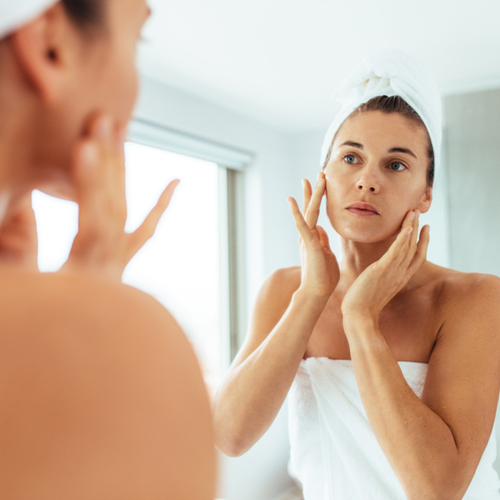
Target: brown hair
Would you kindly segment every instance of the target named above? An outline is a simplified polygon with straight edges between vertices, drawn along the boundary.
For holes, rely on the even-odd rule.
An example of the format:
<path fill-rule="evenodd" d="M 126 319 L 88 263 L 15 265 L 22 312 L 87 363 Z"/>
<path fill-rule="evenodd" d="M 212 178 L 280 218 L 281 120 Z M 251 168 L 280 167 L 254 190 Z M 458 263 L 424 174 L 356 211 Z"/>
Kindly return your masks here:
<path fill-rule="evenodd" d="M 387 114 L 393 113 L 397 113 L 411 121 L 417 126 L 421 127 L 425 130 L 427 139 L 428 168 L 427 169 L 427 185 L 432 188 L 434 180 L 434 169 L 435 165 L 434 152 L 428 131 L 423 121 L 414 109 L 399 96 L 377 96 L 362 104 L 353 111 L 346 120 L 351 117 L 359 113 L 370 111 L 380 111 Z M 324 165 L 329 161 L 332 146 L 336 136 L 336 133 L 333 139 Z"/>
<path fill-rule="evenodd" d="M 69 15 L 76 25 L 83 29 L 88 28 L 102 27 L 104 23 L 104 12 L 105 0 L 62 0 L 62 4 Z"/>

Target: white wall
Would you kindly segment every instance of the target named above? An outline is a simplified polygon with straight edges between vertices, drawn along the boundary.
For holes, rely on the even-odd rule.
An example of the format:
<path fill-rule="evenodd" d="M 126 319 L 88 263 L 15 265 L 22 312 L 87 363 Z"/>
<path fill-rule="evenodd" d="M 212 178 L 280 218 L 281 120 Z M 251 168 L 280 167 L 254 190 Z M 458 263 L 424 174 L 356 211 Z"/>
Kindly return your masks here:
<path fill-rule="evenodd" d="M 144 79 L 141 94 L 134 116 L 162 125 L 254 153 L 256 160 L 245 172 L 245 182 L 247 290 L 248 306 L 250 311 L 257 292 L 266 275 L 279 268 L 298 264 L 297 237 L 286 197 L 294 193 L 295 178 L 290 163 L 290 138 L 279 130 L 182 92 Z M 270 429 L 254 448 L 241 458 L 229 458 L 221 455 L 221 482 L 219 496 L 225 500 L 271 500 L 292 485 L 286 470 L 289 452 L 286 405 Z"/>

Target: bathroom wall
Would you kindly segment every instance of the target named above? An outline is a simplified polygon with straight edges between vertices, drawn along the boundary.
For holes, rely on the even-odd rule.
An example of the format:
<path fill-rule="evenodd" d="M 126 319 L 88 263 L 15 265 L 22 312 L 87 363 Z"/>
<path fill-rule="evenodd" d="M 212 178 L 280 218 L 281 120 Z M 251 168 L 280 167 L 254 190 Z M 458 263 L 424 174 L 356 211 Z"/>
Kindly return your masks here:
<path fill-rule="evenodd" d="M 448 195 L 449 205 L 450 263 L 452 268 L 466 272 L 476 272 L 500 275 L 500 144 L 500 88 L 491 90 L 447 96 L 444 100 Z M 497 409 L 496 427 L 497 449 L 500 449 L 500 411 Z M 500 474 L 500 461 L 498 457 L 494 467 Z"/>
<path fill-rule="evenodd" d="M 449 96 L 444 99 L 444 103 L 450 222 L 450 254 L 452 267 L 465 272 L 479 272 L 500 275 L 500 213 L 499 208 L 500 168 L 500 87 L 499 89 Z"/>

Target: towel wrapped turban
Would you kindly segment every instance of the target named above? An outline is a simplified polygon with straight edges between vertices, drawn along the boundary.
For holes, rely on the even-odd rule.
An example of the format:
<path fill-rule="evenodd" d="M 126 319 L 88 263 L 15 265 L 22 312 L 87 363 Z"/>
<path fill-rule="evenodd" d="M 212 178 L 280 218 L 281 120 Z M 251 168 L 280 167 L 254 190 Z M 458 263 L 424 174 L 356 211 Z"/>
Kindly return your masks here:
<path fill-rule="evenodd" d="M 375 97 L 382 96 L 399 96 L 419 115 L 428 131 L 434 153 L 435 171 L 437 171 L 440 161 L 440 156 L 442 137 L 442 113 L 440 92 L 430 71 L 420 60 L 399 50 L 379 50 L 366 58 L 361 63 L 335 90 L 332 97 L 341 102 L 342 107 L 329 128 L 324 141 L 322 151 L 322 166 L 326 160 L 335 135 L 342 124 L 356 108 Z"/>
<path fill-rule="evenodd" d="M 50 7 L 58 2 L 55 0 L 0 0 L 0 40 L 4 38 L 25 24 L 31 21 Z"/>

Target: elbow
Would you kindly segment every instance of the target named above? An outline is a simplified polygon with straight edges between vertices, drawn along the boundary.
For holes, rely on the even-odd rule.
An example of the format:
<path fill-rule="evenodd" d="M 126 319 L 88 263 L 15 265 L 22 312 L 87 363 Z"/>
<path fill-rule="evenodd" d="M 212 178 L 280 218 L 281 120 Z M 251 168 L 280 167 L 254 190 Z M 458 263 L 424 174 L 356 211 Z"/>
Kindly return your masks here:
<path fill-rule="evenodd" d="M 249 432 L 248 422 L 242 422 L 236 418 L 232 409 L 222 408 L 216 401 L 213 407 L 213 419 L 215 439 L 215 445 L 221 452 L 230 457 L 239 457 L 246 453 L 252 447 L 255 442 L 252 442 Z"/>
<path fill-rule="evenodd" d="M 422 492 L 418 493 L 414 493 L 406 496 L 407 500 L 463 500 L 463 491 L 460 495 L 456 492 L 447 491 L 443 491 L 443 488 L 437 488 L 432 491 L 430 491 L 426 494 L 422 494 Z"/>
<path fill-rule="evenodd" d="M 407 493 L 407 500 L 462 500 L 468 488 L 470 482 L 464 485 L 463 478 L 458 479 L 455 474 L 448 481 L 442 477 L 440 481 L 438 478 L 430 484 L 428 484 L 423 487 L 417 487 L 412 491 Z"/>
<path fill-rule="evenodd" d="M 215 445 L 221 452 L 230 457 L 239 457 L 246 453 L 253 445 L 253 443 L 249 443 L 248 437 L 233 425 L 225 420 L 221 420 L 216 418 L 214 419 L 215 437 Z"/>
<path fill-rule="evenodd" d="M 245 446 L 241 439 L 233 438 L 232 439 L 228 436 L 223 437 L 216 437 L 216 447 L 223 453 L 227 456 L 234 458 L 240 457 L 248 451 L 252 446 Z"/>

